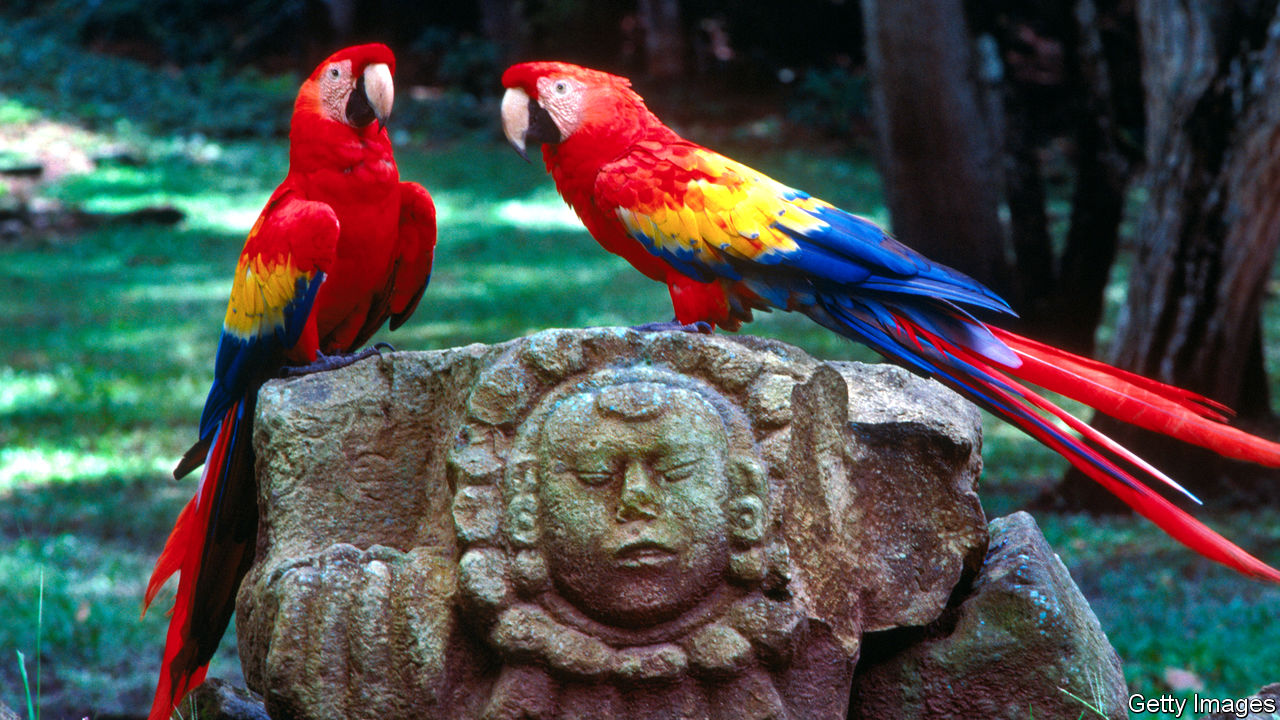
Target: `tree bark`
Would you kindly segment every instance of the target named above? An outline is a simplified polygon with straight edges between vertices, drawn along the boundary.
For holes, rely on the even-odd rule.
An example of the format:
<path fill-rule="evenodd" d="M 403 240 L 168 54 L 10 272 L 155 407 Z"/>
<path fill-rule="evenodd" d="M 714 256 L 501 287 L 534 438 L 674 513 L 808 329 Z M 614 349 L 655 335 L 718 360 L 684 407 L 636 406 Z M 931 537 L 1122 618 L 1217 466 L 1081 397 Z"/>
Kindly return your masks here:
<path fill-rule="evenodd" d="M 1134 151 L 1124 152 L 1121 123 L 1140 121 L 1140 116 L 1121 118 L 1117 101 L 1125 92 L 1138 93 L 1136 35 L 1131 16 L 1113 0 L 1044 0 L 981 6 L 972 17 L 982 32 L 998 38 L 1005 70 L 1002 87 L 1004 188 L 1009 214 L 1009 234 L 1016 261 L 1014 305 L 1019 313 L 1018 331 L 1086 356 L 1093 354 L 1094 336 L 1102 315 L 1106 287 L 1118 245 L 1119 229 Z M 1068 229 L 1061 248 L 1051 235 L 1043 152 L 1059 139 L 1068 140 L 1066 157 L 1074 180 Z M 1131 70 L 1132 81 L 1122 74 Z"/>
<path fill-rule="evenodd" d="M 1146 204 L 1141 217 L 1127 300 L 1111 351 L 1111 360 L 1119 366 L 1190 389 L 1247 411 L 1256 422 L 1269 416 L 1265 375 L 1261 370 L 1261 306 L 1280 236 L 1280 24 L 1276 2 L 1223 3 L 1218 0 L 1139 0 L 1137 9 L 1142 45 L 1147 132 Z M 1266 473 L 1102 419 L 1096 425 L 1164 468 L 1175 470 L 1190 488 L 1208 497 L 1231 493 L 1236 501 L 1253 502 L 1276 497 L 1274 478 L 1257 482 Z"/>
<path fill-rule="evenodd" d="M 1074 59 L 1070 82 L 1076 105 L 1074 124 L 1075 152 L 1075 177 L 1070 224 L 1048 313 L 1056 327 L 1045 338 L 1073 351 L 1092 356 L 1094 349 L 1094 337 L 1103 314 L 1106 287 L 1119 245 L 1119 231 L 1130 174 L 1130 164 L 1119 145 L 1112 62 L 1117 53 L 1108 53 L 1098 26 L 1098 11 L 1094 0 L 1079 0 L 1074 3 L 1070 39 Z"/>
<path fill-rule="evenodd" d="M 1258 330 L 1262 298 L 1280 237 L 1280 22 L 1274 1 L 1256 4 L 1253 16 L 1227 12 L 1214 0 L 1143 0 L 1138 7 L 1144 46 L 1144 78 L 1149 124 L 1145 186 L 1149 197 L 1140 222 L 1137 254 L 1130 282 L 1130 294 L 1113 349 L 1115 361 L 1122 366 L 1185 385 L 1231 405 L 1241 405 L 1250 347 Z"/>
<path fill-rule="evenodd" d="M 1004 294 L 1011 288 L 1003 230 L 998 214 L 1000 173 L 992 136 L 984 119 L 975 78 L 973 52 L 961 0 L 863 0 L 873 111 L 877 127 L 880 166 L 895 234 L 906 243 L 936 260 L 964 271 Z"/>

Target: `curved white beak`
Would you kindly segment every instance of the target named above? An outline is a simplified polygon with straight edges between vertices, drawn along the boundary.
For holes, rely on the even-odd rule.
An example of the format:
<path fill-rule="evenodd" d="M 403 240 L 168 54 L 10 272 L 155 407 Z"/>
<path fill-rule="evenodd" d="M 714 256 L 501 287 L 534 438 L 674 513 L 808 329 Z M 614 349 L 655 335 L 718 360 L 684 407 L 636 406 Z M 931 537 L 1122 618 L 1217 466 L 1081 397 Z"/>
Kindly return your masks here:
<path fill-rule="evenodd" d="M 504 134 L 510 143 L 527 162 L 526 143 L 525 137 L 529 126 L 529 96 L 522 89 L 514 88 L 508 88 L 504 94 L 501 105 L 501 115 Z"/>
<path fill-rule="evenodd" d="M 391 112 L 394 100 L 394 86 L 390 69 L 386 63 L 375 63 L 367 66 L 363 72 L 364 90 L 369 104 L 380 124 L 385 124 Z"/>

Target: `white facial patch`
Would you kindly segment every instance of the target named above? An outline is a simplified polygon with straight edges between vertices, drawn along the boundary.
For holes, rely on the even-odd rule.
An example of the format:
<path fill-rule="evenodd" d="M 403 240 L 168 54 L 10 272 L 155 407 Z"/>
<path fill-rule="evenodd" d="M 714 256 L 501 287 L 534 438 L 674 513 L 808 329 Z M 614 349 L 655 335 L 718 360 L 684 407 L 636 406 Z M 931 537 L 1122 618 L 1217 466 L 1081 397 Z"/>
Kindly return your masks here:
<path fill-rule="evenodd" d="M 355 85 L 355 79 L 352 72 L 352 65 L 350 60 L 342 60 L 328 65 L 323 69 L 318 81 L 320 101 L 325 113 L 330 119 L 340 122 L 346 122 L 346 104 Z"/>
<path fill-rule="evenodd" d="M 586 89 L 583 84 L 573 79 L 561 77 L 543 77 L 537 81 L 538 103 L 548 112 L 564 139 L 568 137 L 581 125 L 581 112 Z"/>

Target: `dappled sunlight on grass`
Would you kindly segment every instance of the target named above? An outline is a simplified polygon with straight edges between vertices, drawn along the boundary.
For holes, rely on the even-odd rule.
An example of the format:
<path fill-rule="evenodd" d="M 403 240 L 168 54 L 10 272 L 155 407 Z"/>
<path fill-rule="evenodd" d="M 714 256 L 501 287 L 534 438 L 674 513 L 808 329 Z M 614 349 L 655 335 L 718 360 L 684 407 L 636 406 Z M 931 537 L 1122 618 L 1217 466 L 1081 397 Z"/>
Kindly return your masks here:
<path fill-rule="evenodd" d="M 53 482 L 73 482 L 113 475 L 129 475 L 143 473 L 163 474 L 171 468 L 172 460 L 160 457 L 142 457 L 119 453 L 86 452 L 77 449 L 38 447 L 7 447 L 0 450 L 0 493 L 21 484 L 43 484 Z"/>
<path fill-rule="evenodd" d="M 43 654 L 41 669 L 44 681 L 41 705 L 84 708 L 84 712 L 128 714 L 146 706 L 152 693 L 167 619 L 164 612 L 172 601 L 172 589 L 165 589 L 146 618 L 140 617 L 142 593 L 155 555 L 150 551 L 135 551 L 93 536 L 63 532 L 51 536 L 10 541 L 0 536 L 0 577 L 6 578 L 0 589 L 0 609 L 7 621 L 0 624 L 0 648 L 24 651 L 34 674 L 38 632 Z M 233 640 L 223 643 L 211 666 L 211 675 L 240 678 Z"/>
<path fill-rule="evenodd" d="M 433 199 L 436 205 L 438 223 L 441 229 L 441 242 L 448 242 L 452 236 L 460 231 L 483 228 L 488 232 L 505 232 L 513 228 L 537 232 L 554 232 L 561 231 L 578 232 L 585 238 L 589 238 L 581 222 L 574 213 L 552 189 L 537 191 L 522 199 L 505 198 L 496 194 L 442 190 L 433 191 Z"/>
<path fill-rule="evenodd" d="M 457 302 L 484 302 L 496 293 L 542 292 L 549 285 L 561 285 L 556 291 L 566 291 L 605 287 L 617 274 L 618 269 L 602 265 L 569 268 L 560 271 L 534 265 L 497 262 L 469 267 L 467 272 L 433 283 L 430 289 L 432 306 Z M 661 290 L 660 286 L 654 285 L 655 290 Z"/>
<path fill-rule="evenodd" d="M 232 203 L 224 199 L 213 200 L 205 198 L 184 198 L 178 202 L 187 214 L 186 227 L 191 229 L 222 233 L 235 236 L 247 236 L 261 212 L 264 201 L 258 198 L 244 198 Z"/>
<path fill-rule="evenodd" d="M 246 142 L 227 149 L 217 143 L 169 140 L 155 143 L 145 143 L 145 162 L 140 165 L 101 165 L 92 173 L 71 177 L 51 189 L 53 197 L 91 213 L 118 214 L 151 207 L 172 206 L 184 212 L 184 230 L 227 234 L 243 237 L 253 224 L 273 186 L 284 178 L 287 157 L 279 143 Z"/>
<path fill-rule="evenodd" d="M 121 294 L 121 298 L 127 302 L 180 303 L 218 303 L 225 304 L 232 284 L 231 278 L 227 277 L 198 282 L 188 282 L 165 284 L 140 285 L 129 288 Z"/>
<path fill-rule="evenodd" d="M 7 367 L 0 367 L 0 416 L 28 408 L 38 407 L 46 402 L 57 392 L 58 378 L 51 373 L 43 372 L 19 372 Z"/>
<path fill-rule="evenodd" d="M 532 229 L 580 230 L 585 233 L 580 220 L 570 207 L 554 192 L 543 192 L 526 199 L 507 200 L 498 204 L 495 213 L 497 221 L 517 227 Z"/>
<path fill-rule="evenodd" d="M 0 124 L 7 125 L 15 125 L 31 123 L 41 118 L 42 114 L 39 110 L 16 99 L 0 95 Z"/>

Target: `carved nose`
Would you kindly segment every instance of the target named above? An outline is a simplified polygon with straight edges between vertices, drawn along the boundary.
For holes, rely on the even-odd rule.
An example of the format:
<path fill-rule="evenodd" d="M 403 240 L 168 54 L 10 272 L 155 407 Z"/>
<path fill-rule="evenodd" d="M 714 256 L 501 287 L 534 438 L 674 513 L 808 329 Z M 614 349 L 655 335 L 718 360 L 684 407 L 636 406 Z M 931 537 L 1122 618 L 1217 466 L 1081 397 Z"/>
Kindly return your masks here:
<path fill-rule="evenodd" d="M 660 510 L 657 490 L 651 472 L 639 460 L 629 462 L 625 470 L 623 486 L 615 519 L 621 522 L 657 518 Z"/>

